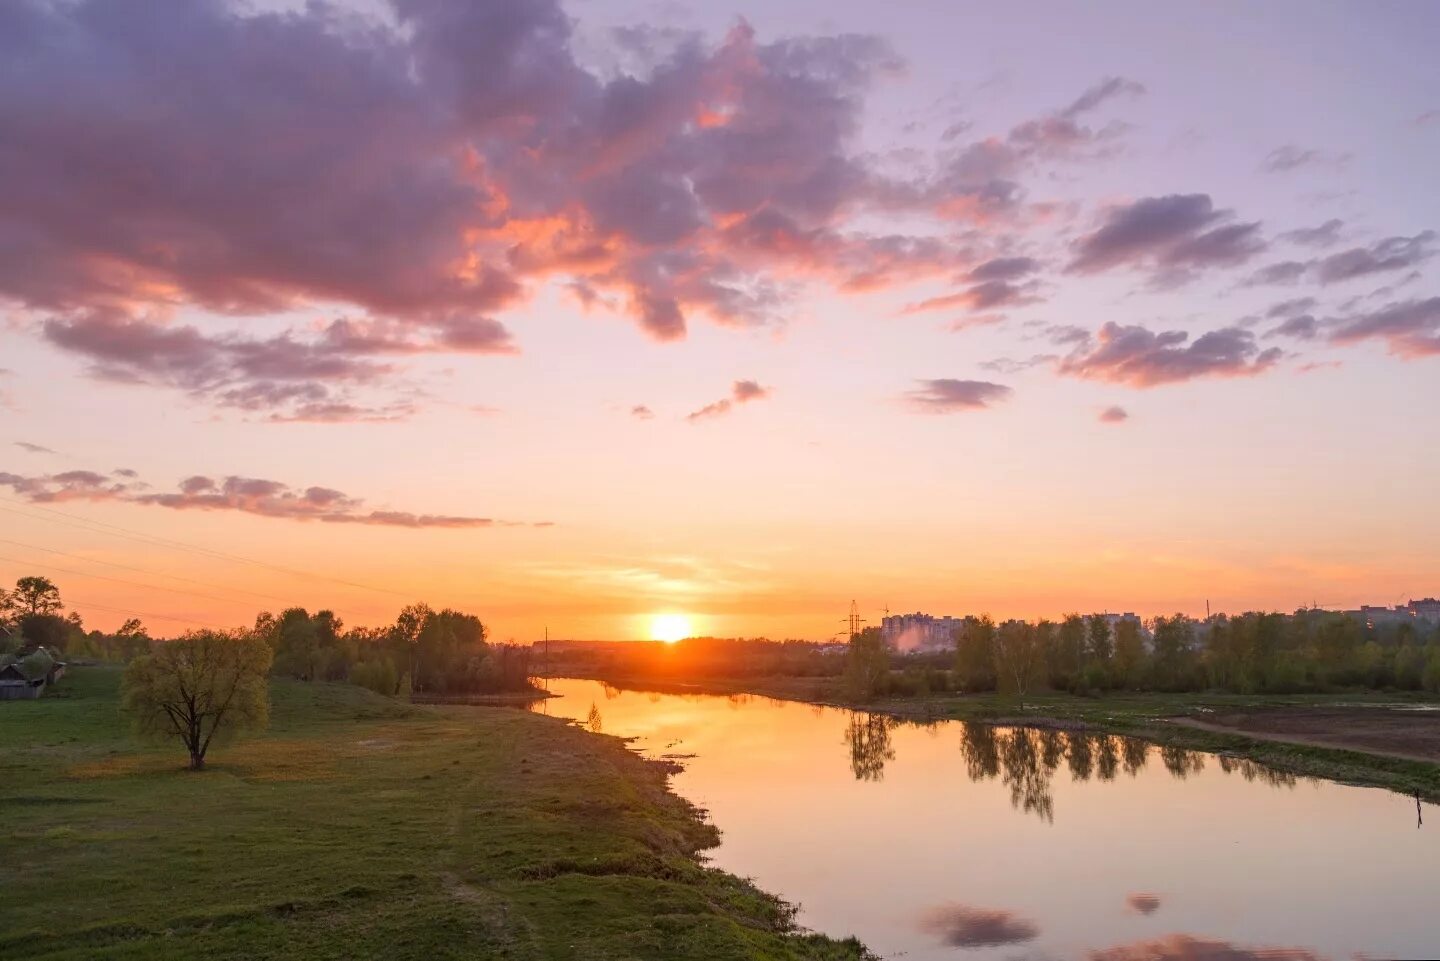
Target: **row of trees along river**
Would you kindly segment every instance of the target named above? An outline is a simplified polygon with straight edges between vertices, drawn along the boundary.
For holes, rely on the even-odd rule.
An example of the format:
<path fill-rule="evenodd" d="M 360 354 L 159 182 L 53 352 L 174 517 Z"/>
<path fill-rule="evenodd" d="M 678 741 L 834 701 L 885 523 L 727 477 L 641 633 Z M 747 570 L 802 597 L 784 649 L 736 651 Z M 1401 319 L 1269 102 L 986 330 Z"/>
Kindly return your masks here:
<path fill-rule="evenodd" d="M 1344 613 L 1303 610 L 1290 614 L 1258 612 L 1216 617 L 1200 623 L 1180 614 L 1148 622 L 1070 615 L 1058 622 L 1011 620 L 998 624 L 987 616 L 966 619 L 949 650 L 903 655 L 890 651 L 879 629 L 864 629 L 850 640 L 843 671 L 846 687 L 853 696 L 904 695 L 935 691 L 1024 693 L 1042 690 L 1076 693 L 1116 690 L 1178 692 L 1207 690 L 1246 693 L 1294 693 L 1356 688 L 1440 691 L 1440 625 L 1424 622 L 1368 625 Z"/>

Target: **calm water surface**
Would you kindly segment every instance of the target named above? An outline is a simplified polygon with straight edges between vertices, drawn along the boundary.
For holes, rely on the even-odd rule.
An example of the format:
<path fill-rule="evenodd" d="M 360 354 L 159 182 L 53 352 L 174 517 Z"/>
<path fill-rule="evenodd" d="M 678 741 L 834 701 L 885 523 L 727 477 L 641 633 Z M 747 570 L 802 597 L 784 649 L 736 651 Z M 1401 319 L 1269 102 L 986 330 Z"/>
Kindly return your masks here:
<path fill-rule="evenodd" d="M 1385 791 L 1290 778 L 1232 758 L 1159 748 L 1131 739 L 944 722 L 923 727 L 845 711 L 759 698 L 624 692 L 589 680 L 552 680 L 555 697 L 535 708 L 638 741 L 635 746 L 651 756 L 686 755 L 674 788 L 709 812 L 724 836 L 713 863 L 801 905 L 801 924 L 837 937 L 853 934 L 883 957 L 913 959 L 1093 958 L 1097 961 L 1225 961 L 1427 957 L 1440 955 L 1440 809 Z"/>

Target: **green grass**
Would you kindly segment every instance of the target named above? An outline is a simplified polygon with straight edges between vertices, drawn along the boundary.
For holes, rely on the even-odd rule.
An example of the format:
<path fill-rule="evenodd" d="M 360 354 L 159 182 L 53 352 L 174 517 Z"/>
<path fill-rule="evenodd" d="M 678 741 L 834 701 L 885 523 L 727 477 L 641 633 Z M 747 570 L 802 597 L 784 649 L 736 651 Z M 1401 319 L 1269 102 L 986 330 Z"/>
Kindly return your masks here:
<path fill-rule="evenodd" d="M 265 734 L 213 750 L 205 773 L 186 772 L 182 749 L 137 746 L 118 714 L 118 670 L 81 667 L 40 700 L 0 704 L 0 958 L 41 958 L 574 959 L 834 959 L 863 957 L 861 946 L 793 932 L 789 907 L 746 882 L 702 865 L 696 855 L 718 837 L 691 806 L 668 791 L 662 764 L 642 760 L 613 738 L 590 734 L 557 720 L 504 708 L 422 708 L 402 705 L 351 686 L 276 681 L 272 686 L 272 726 Z"/>

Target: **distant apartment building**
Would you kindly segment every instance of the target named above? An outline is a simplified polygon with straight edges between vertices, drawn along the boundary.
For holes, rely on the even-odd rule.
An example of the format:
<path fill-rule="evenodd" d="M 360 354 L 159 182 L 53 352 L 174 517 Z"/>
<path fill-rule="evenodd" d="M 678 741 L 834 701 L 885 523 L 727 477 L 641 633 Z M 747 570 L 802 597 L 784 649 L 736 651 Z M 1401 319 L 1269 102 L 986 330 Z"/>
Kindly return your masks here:
<path fill-rule="evenodd" d="M 1393 607 L 1362 605 L 1358 608 L 1342 612 L 1371 628 L 1404 623 L 1422 622 L 1432 624 L 1440 624 L 1440 600 L 1431 596 L 1417 600 L 1413 599 L 1404 605 L 1397 605 Z"/>
<path fill-rule="evenodd" d="M 1411 600 L 1408 606 L 1412 614 L 1416 619 L 1433 623 L 1440 623 L 1440 600 L 1432 596 L 1418 600 Z"/>
<path fill-rule="evenodd" d="M 1106 613 L 1090 616 L 1103 618 L 1109 625 L 1113 633 L 1121 622 L 1132 623 L 1139 627 L 1142 635 L 1146 632 L 1141 618 L 1133 612 L 1115 613 Z"/>
<path fill-rule="evenodd" d="M 935 616 L 919 612 L 891 615 L 883 618 L 881 624 L 882 635 L 888 646 L 899 651 L 928 651 L 949 649 L 954 646 L 956 634 L 965 621 L 965 617 Z"/>

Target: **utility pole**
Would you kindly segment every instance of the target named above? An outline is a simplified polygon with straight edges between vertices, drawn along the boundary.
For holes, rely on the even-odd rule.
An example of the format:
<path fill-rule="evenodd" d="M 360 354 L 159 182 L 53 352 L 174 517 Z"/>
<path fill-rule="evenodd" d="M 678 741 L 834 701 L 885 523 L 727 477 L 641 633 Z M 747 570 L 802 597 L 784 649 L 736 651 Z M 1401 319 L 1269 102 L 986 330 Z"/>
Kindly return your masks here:
<path fill-rule="evenodd" d="M 853 639 L 860 631 L 860 624 L 868 623 L 859 616 L 857 603 L 853 600 L 851 601 L 849 616 L 841 621 L 847 624 L 850 636 Z"/>

